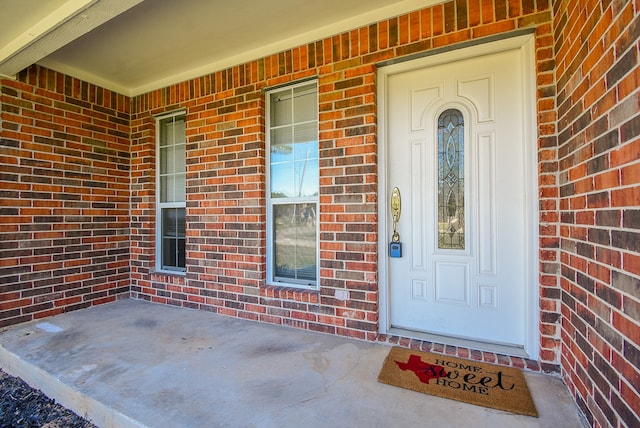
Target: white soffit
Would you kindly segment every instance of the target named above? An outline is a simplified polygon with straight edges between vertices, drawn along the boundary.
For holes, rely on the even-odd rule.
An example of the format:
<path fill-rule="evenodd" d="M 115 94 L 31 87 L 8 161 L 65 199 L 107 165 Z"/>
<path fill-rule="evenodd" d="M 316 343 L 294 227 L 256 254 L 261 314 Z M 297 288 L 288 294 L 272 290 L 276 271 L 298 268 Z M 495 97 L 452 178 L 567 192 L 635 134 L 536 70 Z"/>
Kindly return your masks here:
<path fill-rule="evenodd" d="M 129 96 L 137 95 L 265 56 L 441 2 L 442 0 L 240 0 L 224 0 L 146 0 L 38 61 L 39 64 Z"/>
<path fill-rule="evenodd" d="M 20 42 L 24 43 L 25 39 L 29 37 L 35 37 L 37 33 L 38 24 L 47 17 L 52 15 L 68 1 L 66 0 L 52 0 L 48 1 L 36 0 L 0 0 L 0 53 L 8 52 L 9 46 L 13 43 L 19 44 Z M 4 55 L 1 55 L 0 60 L 4 59 Z"/>
<path fill-rule="evenodd" d="M 37 61 L 97 27 L 112 18 L 122 13 L 143 0 L 0 0 L 0 75 L 12 76 Z"/>

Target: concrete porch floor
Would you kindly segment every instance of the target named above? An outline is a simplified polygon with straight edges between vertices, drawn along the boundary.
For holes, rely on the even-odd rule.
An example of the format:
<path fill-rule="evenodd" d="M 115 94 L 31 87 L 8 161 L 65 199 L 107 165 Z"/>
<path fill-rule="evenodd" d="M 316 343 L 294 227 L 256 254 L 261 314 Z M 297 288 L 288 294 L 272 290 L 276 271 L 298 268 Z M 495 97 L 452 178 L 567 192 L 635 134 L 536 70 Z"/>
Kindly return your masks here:
<path fill-rule="evenodd" d="M 60 403 L 102 427 L 414 427 L 434 426 L 455 427 L 583 427 L 583 421 L 563 382 L 555 376 L 524 372 L 540 417 L 521 416 L 427 395 L 379 383 L 376 378 L 389 351 L 389 346 L 220 316 L 215 314 L 130 300 L 121 301 L 11 327 L 0 332 L 0 367 L 10 374 L 18 376 Z"/>

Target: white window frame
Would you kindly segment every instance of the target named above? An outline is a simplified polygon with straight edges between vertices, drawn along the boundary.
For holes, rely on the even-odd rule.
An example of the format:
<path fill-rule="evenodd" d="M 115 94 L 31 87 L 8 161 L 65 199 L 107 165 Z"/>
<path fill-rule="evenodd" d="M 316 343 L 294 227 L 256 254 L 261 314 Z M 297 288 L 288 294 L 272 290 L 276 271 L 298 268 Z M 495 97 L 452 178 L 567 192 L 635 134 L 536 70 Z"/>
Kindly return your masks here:
<path fill-rule="evenodd" d="M 185 111 L 182 110 L 155 117 L 156 125 L 156 175 L 155 179 L 156 189 L 156 220 L 155 224 L 156 238 L 156 265 L 155 272 L 183 275 L 186 275 L 186 268 L 174 267 L 163 267 L 162 238 L 162 210 L 168 208 L 182 208 L 186 210 L 186 187 L 185 190 L 185 201 L 177 202 L 161 202 L 161 152 L 160 148 L 161 142 L 161 123 L 168 119 L 182 117 L 186 125 Z M 185 136 L 185 158 L 186 156 L 186 134 Z M 186 246 L 186 229 L 185 231 L 185 248 Z M 186 258 L 186 247 L 185 249 L 185 260 Z M 185 221 L 185 230 L 186 228 L 186 219 Z"/>
<path fill-rule="evenodd" d="M 266 152 L 266 170 L 267 240 L 267 275 L 266 284 L 273 286 L 280 286 L 310 290 L 319 290 L 320 286 L 320 235 L 319 230 L 320 188 L 319 181 L 317 196 L 310 197 L 271 198 L 271 96 L 284 90 L 293 90 L 298 87 L 315 84 L 316 106 L 316 138 L 318 142 L 318 160 L 319 158 L 319 129 L 318 86 L 317 81 L 307 81 L 275 88 L 266 92 L 266 113 L 265 118 Z M 308 281 L 289 279 L 275 277 L 275 259 L 273 213 L 273 205 L 300 204 L 315 204 L 315 221 L 316 263 L 315 281 Z"/>

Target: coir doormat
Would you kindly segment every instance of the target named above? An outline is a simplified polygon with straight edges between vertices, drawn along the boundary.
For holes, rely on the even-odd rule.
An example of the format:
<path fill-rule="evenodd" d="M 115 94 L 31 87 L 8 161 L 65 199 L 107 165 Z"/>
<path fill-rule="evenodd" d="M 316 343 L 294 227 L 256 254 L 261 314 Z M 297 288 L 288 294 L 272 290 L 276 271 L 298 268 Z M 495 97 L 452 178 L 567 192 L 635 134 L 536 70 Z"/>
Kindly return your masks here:
<path fill-rule="evenodd" d="M 447 356 L 394 347 L 388 355 L 378 378 L 380 382 L 424 393 L 514 413 L 538 417 L 537 412 L 522 372 L 516 368 L 505 367 Z"/>

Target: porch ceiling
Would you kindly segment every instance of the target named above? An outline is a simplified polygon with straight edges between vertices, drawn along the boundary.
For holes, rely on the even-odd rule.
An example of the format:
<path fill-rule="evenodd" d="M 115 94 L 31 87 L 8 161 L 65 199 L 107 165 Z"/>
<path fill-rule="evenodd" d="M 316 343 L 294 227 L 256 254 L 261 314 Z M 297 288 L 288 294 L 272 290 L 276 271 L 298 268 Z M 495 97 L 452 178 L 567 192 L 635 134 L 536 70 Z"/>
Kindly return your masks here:
<path fill-rule="evenodd" d="M 21 0 L 0 0 L 0 75 L 12 76 L 31 64 L 36 63 L 99 85 L 126 95 L 135 95 L 260 57 L 436 3 L 441 0 L 195 0 Z"/>

